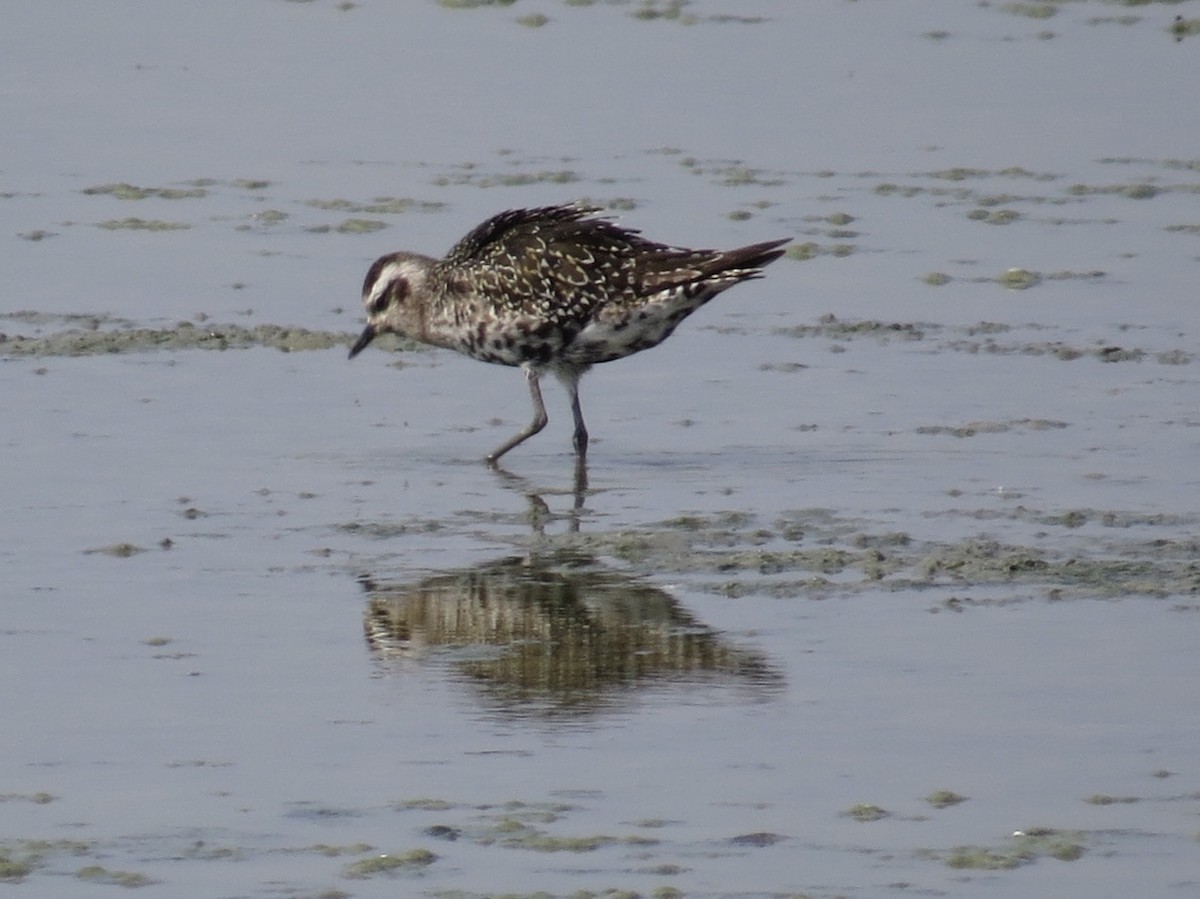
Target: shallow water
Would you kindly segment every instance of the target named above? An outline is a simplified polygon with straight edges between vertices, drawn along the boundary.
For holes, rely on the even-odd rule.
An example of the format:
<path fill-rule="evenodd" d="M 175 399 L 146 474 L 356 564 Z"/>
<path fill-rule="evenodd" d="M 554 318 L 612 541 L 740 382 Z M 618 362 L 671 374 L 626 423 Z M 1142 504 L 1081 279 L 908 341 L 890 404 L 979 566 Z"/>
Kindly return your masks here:
<path fill-rule="evenodd" d="M 114 883 L 177 896 L 338 895 L 953 896 L 1179 895 L 1195 888 L 1198 569 L 1197 244 L 1193 39 L 1174 40 L 1169 27 L 1192 6 L 893 4 L 546 4 L 454 9 L 439 4 L 177 3 L 104 10 L 82 3 L 10 10 L 0 53 L 6 138 L 0 176 L 4 470 L 0 555 L 5 595 L 1 640 L 0 875 L 31 895 L 91 895 Z M 529 416 L 520 373 L 410 346 L 344 359 L 360 320 L 356 292 L 369 261 L 392 248 L 438 253 L 480 219 L 502 208 L 591 197 L 655 239 L 724 247 L 789 235 L 804 248 L 697 314 L 655 352 L 597 368 L 582 385 L 593 442 L 584 484 L 569 453 L 570 417 L 560 390 L 547 389 L 551 425 L 492 471 L 477 461 Z"/>

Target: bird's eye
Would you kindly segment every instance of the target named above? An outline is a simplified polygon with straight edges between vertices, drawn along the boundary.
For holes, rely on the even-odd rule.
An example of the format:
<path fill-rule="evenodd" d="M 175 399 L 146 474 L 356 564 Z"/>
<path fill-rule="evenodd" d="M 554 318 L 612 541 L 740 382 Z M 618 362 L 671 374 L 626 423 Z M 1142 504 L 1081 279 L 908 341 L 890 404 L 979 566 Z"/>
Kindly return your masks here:
<path fill-rule="evenodd" d="M 368 312 L 372 315 L 381 315 L 394 301 L 397 305 L 404 300 L 408 292 L 408 282 L 403 278 L 394 278 L 386 286 L 368 305 Z"/>

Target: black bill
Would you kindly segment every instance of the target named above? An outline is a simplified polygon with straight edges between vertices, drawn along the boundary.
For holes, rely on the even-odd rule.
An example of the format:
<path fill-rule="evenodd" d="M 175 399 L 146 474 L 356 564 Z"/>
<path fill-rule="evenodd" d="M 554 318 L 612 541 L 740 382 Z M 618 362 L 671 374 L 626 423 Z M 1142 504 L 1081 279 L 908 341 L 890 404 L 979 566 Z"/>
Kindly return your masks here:
<path fill-rule="evenodd" d="M 349 358 L 352 359 L 372 342 L 376 336 L 377 332 L 373 325 L 368 324 L 362 333 L 349 351 Z"/>

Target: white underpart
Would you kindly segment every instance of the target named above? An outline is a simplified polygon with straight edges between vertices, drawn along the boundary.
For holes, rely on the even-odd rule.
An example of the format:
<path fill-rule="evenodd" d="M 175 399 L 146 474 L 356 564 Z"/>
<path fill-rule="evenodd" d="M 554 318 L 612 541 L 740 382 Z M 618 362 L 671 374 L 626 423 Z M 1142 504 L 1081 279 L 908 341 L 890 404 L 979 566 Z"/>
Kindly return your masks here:
<path fill-rule="evenodd" d="M 689 300 L 682 299 L 679 287 L 661 292 L 644 305 L 620 315 L 606 314 L 603 310 L 582 329 L 563 354 L 563 361 L 575 363 L 592 364 L 617 359 L 656 345 L 666 338 L 687 315 L 710 298 L 715 291 L 704 291 Z"/>

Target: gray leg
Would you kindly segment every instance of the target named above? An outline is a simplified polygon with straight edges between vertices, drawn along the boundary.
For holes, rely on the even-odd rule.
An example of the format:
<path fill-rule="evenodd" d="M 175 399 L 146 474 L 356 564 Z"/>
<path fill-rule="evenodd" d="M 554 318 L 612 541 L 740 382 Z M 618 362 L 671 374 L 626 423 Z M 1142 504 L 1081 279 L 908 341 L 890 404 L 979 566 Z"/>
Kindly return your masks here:
<path fill-rule="evenodd" d="M 547 423 L 548 419 L 540 389 L 538 372 L 530 367 L 524 370 L 529 389 L 534 410 L 534 416 L 529 425 L 485 457 L 485 461 L 492 465 L 496 464 L 500 457 L 530 437 L 541 431 Z"/>
<path fill-rule="evenodd" d="M 589 436 L 582 414 L 578 391 L 578 384 L 579 380 L 586 369 L 569 369 L 559 368 L 556 373 L 568 391 L 571 402 L 571 408 L 574 420 L 574 429 L 573 444 L 577 455 L 581 458 L 585 457 L 589 440 Z"/>
<path fill-rule="evenodd" d="M 574 447 L 578 456 L 582 458 L 586 455 L 589 437 L 582 415 L 577 389 L 573 389 L 571 396 L 571 405 L 575 426 L 573 440 Z"/>

